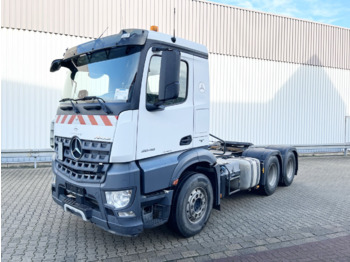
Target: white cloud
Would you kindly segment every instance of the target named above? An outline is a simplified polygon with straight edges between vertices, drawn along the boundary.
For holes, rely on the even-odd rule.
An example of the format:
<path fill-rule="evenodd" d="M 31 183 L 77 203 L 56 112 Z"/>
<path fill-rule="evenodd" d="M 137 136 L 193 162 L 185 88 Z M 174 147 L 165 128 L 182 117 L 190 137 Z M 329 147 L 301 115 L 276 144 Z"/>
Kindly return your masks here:
<path fill-rule="evenodd" d="M 245 0 L 241 1 L 237 0 L 210 0 L 213 1 L 220 2 L 225 4 L 272 13 L 293 17 L 315 21 L 330 24 L 337 24 L 341 26 L 350 27 L 350 19 L 348 14 L 350 13 L 350 0 Z"/>
<path fill-rule="evenodd" d="M 249 9 L 253 9 L 254 8 L 252 2 L 248 1 L 241 1 L 239 2 L 241 7 Z"/>
<path fill-rule="evenodd" d="M 229 0 L 212 0 L 210 1 L 219 2 L 227 5 L 231 5 L 244 8 L 250 9 L 254 9 L 254 7 L 252 1 L 247 0 L 245 1 Z"/>

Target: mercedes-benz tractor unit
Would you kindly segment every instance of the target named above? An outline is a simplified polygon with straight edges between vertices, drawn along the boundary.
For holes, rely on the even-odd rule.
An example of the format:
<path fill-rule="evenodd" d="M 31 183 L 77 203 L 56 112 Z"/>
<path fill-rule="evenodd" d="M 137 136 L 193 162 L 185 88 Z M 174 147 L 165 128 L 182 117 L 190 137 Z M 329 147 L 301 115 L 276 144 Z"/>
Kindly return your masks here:
<path fill-rule="evenodd" d="M 147 228 L 153 228 L 167 222 L 184 237 L 192 236 L 202 230 L 209 218 L 212 208 L 220 209 L 220 199 L 243 190 L 257 189 L 267 195 L 273 194 L 279 184 L 289 187 L 298 171 L 298 156 L 295 148 L 286 146 L 257 147 L 249 143 L 226 141 L 209 134 L 210 92 L 208 54 L 206 46 L 157 32 L 145 30 L 122 30 L 119 34 L 103 37 L 66 50 L 64 57 L 53 61 L 49 71 L 54 72 L 63 67 L 67 70 L 63 93 L 54 121 L 53 146 L 55 152 L 52 163 L 53 174 L 52 187 L 52 199 L 64 209 L 110 232 L 122 235 L 137 235 Z"/>

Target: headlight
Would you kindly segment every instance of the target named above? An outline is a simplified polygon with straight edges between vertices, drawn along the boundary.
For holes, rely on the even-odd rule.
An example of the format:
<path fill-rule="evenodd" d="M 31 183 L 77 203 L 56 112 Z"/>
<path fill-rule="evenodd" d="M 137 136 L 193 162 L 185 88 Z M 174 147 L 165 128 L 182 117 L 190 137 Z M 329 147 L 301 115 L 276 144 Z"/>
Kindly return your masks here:
<path fill-rule="evenodd" d="M 125 190 L 123 191 L 109 191 L 105 192 L 106 200 L 107 200 L 107 204 L 111 205 L 118 209 L 121 208 L 125 207 L 129 204 L 132 194 L 132 190 Z"/>

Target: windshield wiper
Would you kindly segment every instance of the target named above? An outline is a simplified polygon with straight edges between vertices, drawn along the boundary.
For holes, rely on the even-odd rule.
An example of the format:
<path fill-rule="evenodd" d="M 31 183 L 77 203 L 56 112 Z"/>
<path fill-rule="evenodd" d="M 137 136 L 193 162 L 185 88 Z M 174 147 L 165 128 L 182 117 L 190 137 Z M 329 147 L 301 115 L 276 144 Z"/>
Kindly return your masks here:
<path fill-rule="evenodd" d="M 77 101 L 71 98 L 65 98 L 63 99 L 62 99 L 58 102 L 63 102 L 70 101 L 71 104 L 73 108 L 75 113 L 80 113 L 79 109 L 74 105 L 73 101 Z"/>
<path fill-rule="evenodd" d="M 104 99 L 100 97 L 96 96 L 85 96 L 85 97 L 78 99 L 73 100 L 76 101 L 80 101 L 93 100 L 97 100 L 103 110 L 106 114 L 111 114 L 113 113 L 108 107 L 105 103 L 106 103 Z"/>

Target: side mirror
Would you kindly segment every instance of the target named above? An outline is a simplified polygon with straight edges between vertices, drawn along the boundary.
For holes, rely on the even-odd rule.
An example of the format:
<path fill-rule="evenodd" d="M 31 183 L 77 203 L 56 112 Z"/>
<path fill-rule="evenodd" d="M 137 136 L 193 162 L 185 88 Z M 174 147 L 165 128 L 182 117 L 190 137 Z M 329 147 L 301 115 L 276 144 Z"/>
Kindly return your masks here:
<path fill-rule="evenodd" d="M 179 89 L 180 85 L 179 81 L 180 69 L 180 52 L 177 50 L 167 50 L 162 52 L 161 66 L 160 70 L 159 89 L 159 97 L 158 97 L 160 104 L 168 100 L 174 99 L 178 98 L 179 94 Z"/>
<path fill-rule="evenodd" d="M 58 71 L 61 67 L 62 59 L 57 59 L 53 61 L 52 61 L 50 69 L 50 72 L 54 72 Z"/>

